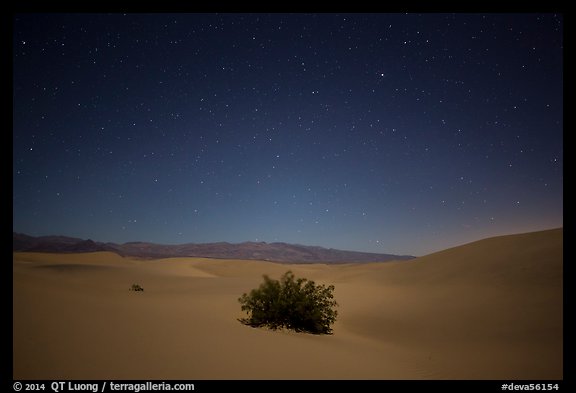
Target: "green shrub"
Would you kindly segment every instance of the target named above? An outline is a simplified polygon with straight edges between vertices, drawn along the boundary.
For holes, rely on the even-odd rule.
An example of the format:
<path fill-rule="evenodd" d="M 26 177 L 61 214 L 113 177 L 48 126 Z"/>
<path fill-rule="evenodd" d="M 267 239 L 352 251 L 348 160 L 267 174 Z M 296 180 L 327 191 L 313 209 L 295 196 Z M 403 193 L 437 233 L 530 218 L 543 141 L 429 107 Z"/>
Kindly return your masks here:
<path fill-rule="evenodd" d="M 273 329 L 284 328 L 317 334 L 331 334 L 333 330 L 329 327 L 336 321 L 337 312 L 334 308 L 338 304 L 333 298 L 334 286 L 315 285 L 314 281 L 301 278 L 296 279 L 292 272 L 288 271 L 282 277 L 280 281 L 270 279 L 267 275 L 263 275 L 264 281 L 258 289 L 254 289 L 248 294 L 244 293 L 238 300 L 241 304 L 241 310 L 248 312 L 248 318 L 239 319 L 242 323 L 255 327 L 267 326 Z"/>

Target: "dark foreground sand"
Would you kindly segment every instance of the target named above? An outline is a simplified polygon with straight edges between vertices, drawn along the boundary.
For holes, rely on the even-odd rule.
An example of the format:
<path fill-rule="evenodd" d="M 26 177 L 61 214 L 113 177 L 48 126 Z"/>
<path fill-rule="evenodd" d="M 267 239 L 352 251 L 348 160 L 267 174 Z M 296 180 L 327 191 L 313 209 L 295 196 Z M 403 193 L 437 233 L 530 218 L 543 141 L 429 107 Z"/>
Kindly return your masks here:
<path fill-rule="evenodd" d="M 562 231 L 558 230 L 492 238 L 404 262 L 339 265 L 291 265 L 252 261 L 181 258 L 147 261 L 125 258 L 109 253 L 67 254 L 13 253 L 13 349 L 14 379 L 427 379 L 563 379 Z M 277 279 L 287 270 L 320 283 L 336 285 L 335 296 L 340 305 L 333 335 L 325 336 L 250 328 L 236 321 L 243 316 L 237 297 L 261 284 L 263 273 Z M 133 282 L 145 287 L 145 292 L 128 291 Z"/>

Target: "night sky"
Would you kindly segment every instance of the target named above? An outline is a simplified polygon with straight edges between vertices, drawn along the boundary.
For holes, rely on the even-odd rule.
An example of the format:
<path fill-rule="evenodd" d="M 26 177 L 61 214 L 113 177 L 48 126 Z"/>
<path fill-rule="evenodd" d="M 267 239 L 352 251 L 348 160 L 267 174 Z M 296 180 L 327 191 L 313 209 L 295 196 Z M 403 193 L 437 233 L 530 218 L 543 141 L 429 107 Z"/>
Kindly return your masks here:
<path fill-rule="evenodd" d="M 542 14 L 18 14 L 13 20 L 13 230 L 31 235 L 63 235 L 111 242 L 144 241 L 168 244 L 214 242 L 277 241 L 361 251 L 421 255 L 487 237 L 563 226 L 563 15 Z"/>

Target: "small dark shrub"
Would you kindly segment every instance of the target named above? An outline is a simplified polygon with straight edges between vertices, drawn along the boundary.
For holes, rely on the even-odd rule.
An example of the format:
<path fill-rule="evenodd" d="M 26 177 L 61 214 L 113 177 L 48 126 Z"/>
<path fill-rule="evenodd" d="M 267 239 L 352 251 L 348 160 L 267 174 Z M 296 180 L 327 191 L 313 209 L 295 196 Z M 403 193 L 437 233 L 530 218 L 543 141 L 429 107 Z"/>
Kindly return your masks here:
<path fill-rule="evenodd" d="M 248 318 L 239 319 L 242 323 L 255 327 L 267 326 L 273 329 L 284 328 L 317 334 L 332 334 L 331 326 L 335 321 L 338 313 L 334 308 L 338 304 L 333 298 L 334 286 L 317 285 L 312 281 L 302 278 L 297 279 L 290 270 L 282 276 L 280 281 L 270 279 L 267 275 L 263 275 L 264 281 L 258 289 L 254 289 L 248 294 L 244 293 L 238 300 L 241 304 L 241 310 L 248 312 Z"/>
<path fill-rule="evenodd" d="M 138 284 L 132 284 L 131 288 L 130 286 L 130 291 L 144 291 L 144 289 Z"/>

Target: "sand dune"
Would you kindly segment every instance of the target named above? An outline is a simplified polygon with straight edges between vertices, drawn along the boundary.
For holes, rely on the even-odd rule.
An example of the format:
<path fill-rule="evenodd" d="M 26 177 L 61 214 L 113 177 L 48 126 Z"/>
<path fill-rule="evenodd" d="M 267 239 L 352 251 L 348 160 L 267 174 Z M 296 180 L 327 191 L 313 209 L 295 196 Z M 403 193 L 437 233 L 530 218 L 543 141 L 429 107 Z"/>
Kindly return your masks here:
<path fill-rule="evenodd" d="M 64 254 L 13 253 L 13 349 L 14 379 L 438 379 L 563 379 L 562 229 L 540 232 L 487 239 L 408 261 L 385 263 L 334 265 L 290 265 L 255 261 L 178 258 L 151 261 L 123 258 L 113 253 Z M 276 279 L 289 268 L 297 275 L 335 286 L 340 315 L 330 336 L 250 328 L 236 321 L 243 315 L 237 300 L 240 295 L 259 285 L 264 273 Z M 145 292 L 132 292 L 127 289 L 134 283 L 143 285 Z"/>

